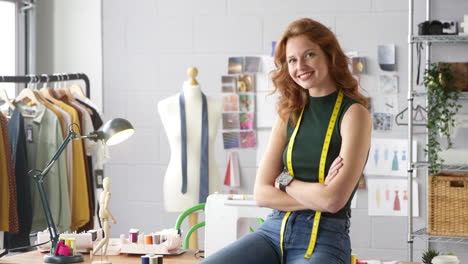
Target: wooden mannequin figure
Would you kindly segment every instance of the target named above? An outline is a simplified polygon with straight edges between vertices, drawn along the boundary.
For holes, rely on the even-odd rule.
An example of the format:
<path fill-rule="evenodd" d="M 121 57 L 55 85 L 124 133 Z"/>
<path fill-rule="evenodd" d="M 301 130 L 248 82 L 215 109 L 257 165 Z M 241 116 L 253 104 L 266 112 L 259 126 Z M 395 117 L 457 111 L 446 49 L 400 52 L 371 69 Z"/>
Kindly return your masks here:
<path fill-rule="evenodd" d="M 165 209 L 169 212 L 182 212 L 200 203 L 201 188 L 207 187 L 209 194 L 221 191 L 221 180 L 215 159 L 214 146 L 222 113 L 222 100 L 206 95 L 206 109 L 207 118 L 203 120 L 203 106 L 204 96 L 201 88 L 196 79 L 198 71 L 195 67 L 190 67 L 187 71 L 189 78 L 184 83 L 181 92 L 164 99 L 158 102 L 158 111 L 169 142 L 170 150 L 170 160 L 164 177 L 163 188 L 162 187 Z M 207 130 L 207 157 L 202 147 L 202 139 L 203 129 Z M 202 168 L 208 176 L 208 186 L 202 186 Z M 186 146 L 186 174 L 184 174 L 183 164 L 184 148 Z M 186 141 L 184 144 L 182 128 L 184 124 L 186 127 Z M 189 218 L 191 225 L 196 223 L 196 217 L 191 215 Z M 208 164 L 202 167 L 201 157 L 207 158 Z M 185 123 L 181 115 L 181 109 L 185 109 Z M 195 233 L 190 237 L 195 239 Z M 208 125 L 204 125 L 204 121 L 207 121 Z"/>
<path fill-rule="evenodd" d="M 93 259 L 93 255 L 100 250 L 104 249 L 101 253 L 101 257 L 106 255 L 109 241 L 110 229 L 110 224 L 109 222 L 111 219 L 114 224 L 118 223 L 108 208 L 111 196 L 110 187 L 111 182 L 109 177 L 105 177 L 103 181 L 103 190 L 100 196 L 99 205 L 100 203 L 99 216 L 102 226 L 104 236 L 103 238 L 94 249 L 90 251 L 90 259 Z M 99 261 L 93 261 L 92 264 L 110 264 L 112 263 L 104 259 Z"/>

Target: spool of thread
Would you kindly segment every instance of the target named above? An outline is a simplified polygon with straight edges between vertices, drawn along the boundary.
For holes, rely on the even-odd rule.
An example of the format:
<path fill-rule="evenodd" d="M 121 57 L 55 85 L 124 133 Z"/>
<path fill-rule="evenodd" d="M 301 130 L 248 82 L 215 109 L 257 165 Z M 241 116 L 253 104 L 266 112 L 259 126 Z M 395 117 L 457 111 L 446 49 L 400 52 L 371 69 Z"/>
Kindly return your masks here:
<path fill-rule="evenodd" d="M 138 233 L 136 232 L 130 232 L 129 234 L 130 238 L 129 241 L 130 239 L 130 243 L 137 243 L 138 235 Z"/>
<path fill-rule="evenodd" d="M 154 235 L 153 233 L 153 244 L 160 244 L 161 242 L 161 235 L 159 233 L 155 233 Z"/>
<path fill-rule="evenodd" d="M 141 264 L 149 264 L 150 262 L 149 263 L 150 257 L 147 255 L 143 256 L 141 256 Z"/>
<path fill-rule="evenodd" d="M 150 260 L 149 264 L 163 264 L 163 255 L 152 255 L 151 257 L 150 255 Z"/>
<path fill-rule="evenodd" d="M 145 235 L 144 238 L 144 244 L 153 244 L 153 236 L 151 235 Z"/>
<path fill-rule="evenodd" d="M 351 255 L 351 264 L 356 264 L 357 257 L 355 256 L 357 255 Z"/>
<path fill-rule="evenodd" d="M 65 245 L 70 247 L 71 245 L 70 238 L 65 238 Z"/>
<path fill-rule="evenodd" d="M 138 234 L 137 241 L 138 244 L 144 244 L 144 234 Z"/>
<path fill-rule="evenodd" d="M 76 253 L 76 238 L 72 237 L 73 238 L 69 238 L 70 244 L 71 249 L 72 247 L 72 255 L 75 255 Z"/>

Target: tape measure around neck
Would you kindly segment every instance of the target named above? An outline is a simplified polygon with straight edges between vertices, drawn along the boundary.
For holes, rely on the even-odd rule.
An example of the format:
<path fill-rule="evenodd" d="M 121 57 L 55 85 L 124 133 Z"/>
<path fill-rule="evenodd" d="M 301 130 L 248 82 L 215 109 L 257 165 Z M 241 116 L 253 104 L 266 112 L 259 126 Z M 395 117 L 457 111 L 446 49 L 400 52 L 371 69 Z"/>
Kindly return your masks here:
<path fill-rule="evenodd" d="M 319 183 L 323 183 L 325 176 L 325 168 L 328 151 L 332 136 L 333 131 L 344 96 L 342 92 L 343 91 L 339 91 L 330 119 L 327 130 L 325 136 L 324 143 L 322 149 L 319 166 Z M 294 130 L 291 136 L 288 144 L 287 155 L 287 166 L 289 174 L 294 177 L 294 173 L 292 165 L 292 151 L 294 144 L 295 138 L 299 129 L 304 111 L 304 107 L 301 112 L 297 122 Z M 304 258 L 310 258 L 313 252 L 315 246 L 321 214 L 320 210 L 315 212 L 315 213 L 311 236 L 307 250 Z M 280 246 L 283 258 L 284 254 L 283 246 L 284 242 L 284 233 L 286 226 L 287 220 L 291 212 L 287 212 L 284 217 L 282 223 L 280 237 Z"/>

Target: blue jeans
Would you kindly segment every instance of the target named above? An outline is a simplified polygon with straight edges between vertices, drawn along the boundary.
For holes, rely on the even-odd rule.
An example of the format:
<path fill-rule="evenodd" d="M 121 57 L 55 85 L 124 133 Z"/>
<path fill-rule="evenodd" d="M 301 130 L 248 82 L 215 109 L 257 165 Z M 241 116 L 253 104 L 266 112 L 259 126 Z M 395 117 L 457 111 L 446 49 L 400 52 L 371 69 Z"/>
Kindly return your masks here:
<path fill-rule="evenodd" d="M 331 264 L 350 264 L 351 252 L 349 233 L 349 229 L 350 223 L 349 218 L 339 218 L 321 217 L 317 239 L 313 255 L 308 259 L 303 258 L 309 244 L 314 214 L 309 212 L 291 212 L 286 226 L 284 236 L 284 260 L 286 264 L 304 264 L 308 263 Z M 285 212 L 274 210 L 264 223 L 260 226 L 256 232 L 247 234 L 245 236 L 208 257 L 200 263 L 205 264 L 262 264 L 260 263 L 270 264 L 281 263 L 280 235 L 281 225 Z"/>

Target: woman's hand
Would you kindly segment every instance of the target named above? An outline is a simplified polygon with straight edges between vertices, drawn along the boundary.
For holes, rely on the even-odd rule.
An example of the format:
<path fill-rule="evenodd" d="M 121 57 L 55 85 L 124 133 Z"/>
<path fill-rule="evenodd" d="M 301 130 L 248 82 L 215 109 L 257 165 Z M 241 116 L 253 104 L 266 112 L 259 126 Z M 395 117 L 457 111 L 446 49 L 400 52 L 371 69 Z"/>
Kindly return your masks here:
<path fill-rule="evenodd" d="M 343 160 L 341 156 L 338 156 L 333 162 L 330 167 L 327 177 L 325 179 L 324 184 L 327 185 L 332 181 L 334 177 L 338 174 L 339 170 L 343 165 Z"/>

